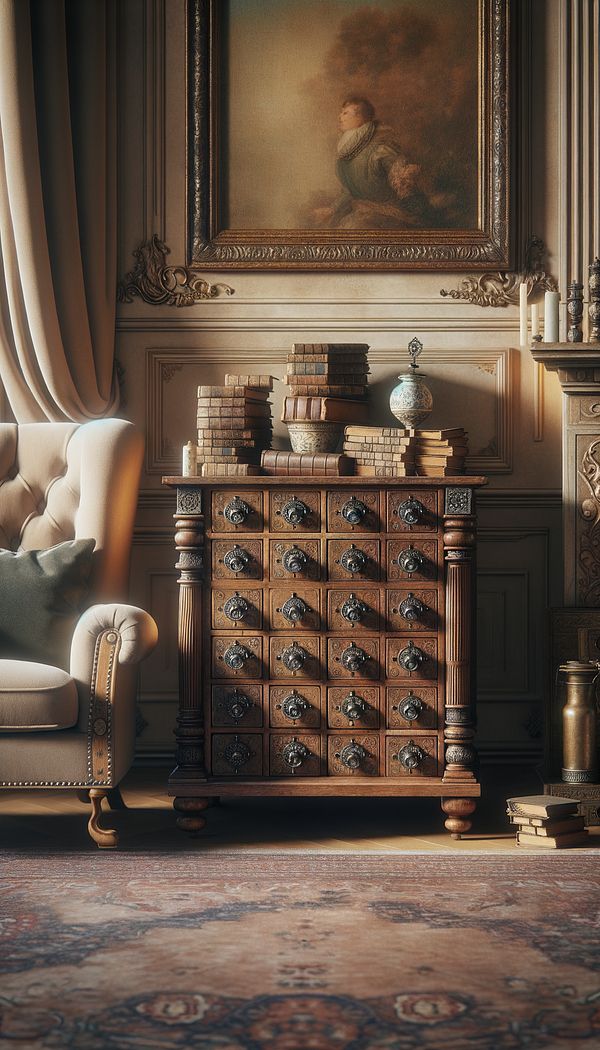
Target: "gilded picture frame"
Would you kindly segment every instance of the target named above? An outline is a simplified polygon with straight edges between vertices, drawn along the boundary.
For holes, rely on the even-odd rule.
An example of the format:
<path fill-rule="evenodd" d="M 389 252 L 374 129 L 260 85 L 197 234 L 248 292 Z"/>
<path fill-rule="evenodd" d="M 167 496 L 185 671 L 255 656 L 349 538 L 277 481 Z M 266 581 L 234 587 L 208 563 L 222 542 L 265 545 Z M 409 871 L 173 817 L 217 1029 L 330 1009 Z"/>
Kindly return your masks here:
<path fill-rule="evenodd" d="M 188 264 L 206 270 L 443 271 L 499 269 L 511 267 L 510 193 L 509 0 L 370 0 L 188 0 Z"/>

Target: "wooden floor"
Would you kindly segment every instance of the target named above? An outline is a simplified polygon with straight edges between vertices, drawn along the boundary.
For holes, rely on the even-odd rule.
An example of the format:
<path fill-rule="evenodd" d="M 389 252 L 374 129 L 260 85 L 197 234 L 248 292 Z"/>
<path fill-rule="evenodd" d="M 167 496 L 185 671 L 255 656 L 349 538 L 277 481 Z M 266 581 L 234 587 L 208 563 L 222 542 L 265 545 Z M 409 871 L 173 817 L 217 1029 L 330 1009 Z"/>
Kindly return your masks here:
<path fill-rule="evenodd" d="M 173 809 L 165 788 L 168 769 L 134 768 L 123 783 L 123 794 L 128 810 L 106 813 L 103 826 L 118 829 L 121 849 L 138 852 L 206 850 L 210 849 L 356 851 L 469 851 L 490 852 L 516 850 L 514 828 L 507 822 L 505 799 L 511 795 L 540 793 L 542 787 L 534 769 L 511 766 L 490 766 L 481 773 L 483 796 L 478 803 L 471 832 L 460 840 L 453 840 L 444 828 L 439 799 L 230 799 L 207 810 L 207 828 L 194 840 L 176 828 Z M 87 808 L 72 791 L 23 790 L 0 792 L 0 844 L 3 849 L 34 851 L 96 850 L 86 831 Z M 600 828 L 591 829 L 590 846 L 600 846 Z"/>

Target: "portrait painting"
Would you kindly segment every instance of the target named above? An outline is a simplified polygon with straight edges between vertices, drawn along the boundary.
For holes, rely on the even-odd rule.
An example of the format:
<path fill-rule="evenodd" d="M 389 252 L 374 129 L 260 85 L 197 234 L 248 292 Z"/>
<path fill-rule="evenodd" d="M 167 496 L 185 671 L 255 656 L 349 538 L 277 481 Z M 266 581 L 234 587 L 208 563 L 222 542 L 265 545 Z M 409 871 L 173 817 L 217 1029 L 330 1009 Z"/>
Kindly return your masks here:
<path fill-rule="evenodd" d="M 455 269 L 509 265 L 508 0 L 218 0 L 190 0 L 189 44 L 190 64 L 189 112 L 190 262 L 219 268 L 392 269 Z"/>

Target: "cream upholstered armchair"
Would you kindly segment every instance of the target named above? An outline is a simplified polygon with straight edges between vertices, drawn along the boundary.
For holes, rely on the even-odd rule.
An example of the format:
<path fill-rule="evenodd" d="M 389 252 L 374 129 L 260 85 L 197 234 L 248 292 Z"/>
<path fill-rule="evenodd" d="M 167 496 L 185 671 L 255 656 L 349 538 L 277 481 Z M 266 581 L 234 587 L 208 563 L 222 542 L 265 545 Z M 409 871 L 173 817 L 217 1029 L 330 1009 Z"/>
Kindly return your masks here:
<path fill-rule="evenodd" d="M 83 423 L 0 424 L 0 787 L 75 789 L 90 801 L 89 835 L 101 848 L 117 845 L 116 832 L 100 827 L 102 799 L 118 803 L 118 785 L 132 763 L 135 738 L 135 700 L 138 665 L 156 645 L 157 627 L 147 612 L 122 602 L 126 595 L 132 533 L 143 451 L 143 440 L 132 424 L 115 418 Z"/>

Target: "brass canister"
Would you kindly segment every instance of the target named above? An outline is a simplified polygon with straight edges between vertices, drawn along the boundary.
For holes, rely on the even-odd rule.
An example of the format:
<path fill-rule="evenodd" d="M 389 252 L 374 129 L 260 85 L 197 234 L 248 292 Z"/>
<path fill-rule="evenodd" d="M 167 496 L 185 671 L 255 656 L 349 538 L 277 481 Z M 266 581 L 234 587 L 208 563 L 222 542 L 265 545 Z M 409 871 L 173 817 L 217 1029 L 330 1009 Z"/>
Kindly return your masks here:
<path fill-rule="evenodd" d="M 562 709 L 563 747 L 563 757 L 562 780 L 568 783 L 580 783 L 595 782 L 597 773 L 596 724 L 596 682 L 600 670 L 597 664 L 590 662 L 573 661 L 567 662 L 559 667 L 559 673 L 562 677 L 565 685 L 566 701 Z"/>

